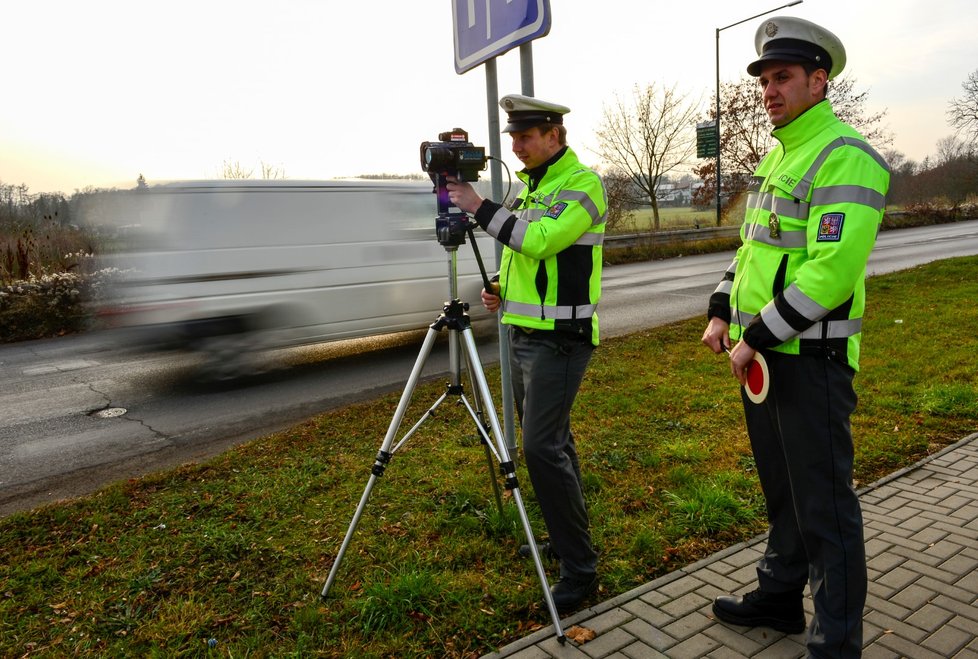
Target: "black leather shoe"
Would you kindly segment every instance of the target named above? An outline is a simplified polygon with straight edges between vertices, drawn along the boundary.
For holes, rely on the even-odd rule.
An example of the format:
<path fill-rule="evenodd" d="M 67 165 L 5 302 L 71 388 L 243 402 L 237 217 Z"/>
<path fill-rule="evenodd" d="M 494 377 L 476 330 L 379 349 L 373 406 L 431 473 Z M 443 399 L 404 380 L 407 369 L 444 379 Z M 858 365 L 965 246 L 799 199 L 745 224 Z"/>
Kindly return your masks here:
<path fill-rule="evenodd" d="M 551 594 L 558 613 L 567 614 L 576 610 L 585 599 L 597 589 L 598 579 L 596 575 L 589 578 L 581 579 L 576 579 L 561 577 L 559 581 L 551 587 Z"/>
<path fill-rule="evenodd" d="M 749 627 L 764 626 L 788 634 L 797 634 L 805 631 L 806 623 L 801 594 L 797 592 L 785 593 L 767 593 L 758 589 L 741 596 L 719 596 L 713 601 L 712 610 L 717 619 L 731 624 Z"/>
<path fill-rule="evenodd" d="M 559 560 L 559 556 L 554 551 L 550 543 L 548 541 L 543 543 L 537 543 L 537 549 L 542 559 Z M 529 544 L 524 544 L 519 547 L 518 552 L 518 556 L 529 559 L 532 558 L 531 548 L 530 548 Z"/>

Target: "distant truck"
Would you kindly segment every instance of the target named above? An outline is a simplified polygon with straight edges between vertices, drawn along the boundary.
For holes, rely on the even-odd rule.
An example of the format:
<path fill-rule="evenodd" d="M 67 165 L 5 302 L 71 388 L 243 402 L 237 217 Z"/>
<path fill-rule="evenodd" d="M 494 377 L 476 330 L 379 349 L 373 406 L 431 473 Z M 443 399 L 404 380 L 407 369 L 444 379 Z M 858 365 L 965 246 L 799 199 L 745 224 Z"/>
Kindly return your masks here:
<path fill-rule="evenodd" d="M 487 316 L 478 300 L 483 283 L 469 241 L 452 254 L 435 237 L 436 200 L 429 182 L 320 182 L 277 180 L 224 180 L 220 181 L 187 181 L 94 195 L 84 210 L 83 221 L 90 226 L 109 227 L 122 238 L 121 247 L 104 256 L 105 264 L 123 272 L 100 314 L 115 326 L 130 328 L 139 344 L 149 348 L 171 348 L 201 352 L 212 375 L 240 376 L 250 355 L 265 349 L 383 334 L 427 327 L 437 316 L 451 292 L 450 262 L 456 258 L 458 298 L 471 303 L 472 317 Z M 492 272 L 495 264 L 493 240 L 478 228 L 476 234 L 486 267 Z"/>

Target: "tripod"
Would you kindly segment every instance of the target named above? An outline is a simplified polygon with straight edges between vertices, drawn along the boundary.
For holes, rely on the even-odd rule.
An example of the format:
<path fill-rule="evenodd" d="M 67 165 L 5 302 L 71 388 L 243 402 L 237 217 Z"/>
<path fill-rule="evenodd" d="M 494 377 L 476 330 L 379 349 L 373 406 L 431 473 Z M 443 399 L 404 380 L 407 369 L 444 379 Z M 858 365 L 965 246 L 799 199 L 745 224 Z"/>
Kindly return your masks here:
<path fill-rule="evenodd" d="M 457 396 L 475 422 L 483 443 L 490 466 L 490 476 L 496 495 L 497 505 L 503 509 L 497 482 L 492 473 L 491 451 L 499 463 L 500 472 L 504 475 L 507 489 L 511 490 L 527 540 L 559 643 L 563 645 L 566 641 L 520 492 L 513 462 L 508 451 L 477 350 L 466 305 L 457 298 L 457 248 L 465 236 L 449 238 L 439 233 L 439 238 L 449 255 L 449 268 L 451 301 L 446 303 L 436 321 L 431 324 L 372 468 L 370 477 L 329 574 L 321 595 L 324 600 L 329 592 L 372 490 L 394 455 L 434 412 L 448 396 Z M 427 359 L 441 330 L 449 329 L 449 359 L 451 378 L 446 390 L 411 429 L 394 446 L 394 441 Z M 487 431 L 477 397 L 474 406 L 466 397 L 461 381 L 460 338 L 464 347 L 470 380 L 477 389 L 489 421 L 491 434 Z M 470 237 L 487 290 L 491 290 L 472 231 L 471 224 L 465 223 L 464 228 Z"/>

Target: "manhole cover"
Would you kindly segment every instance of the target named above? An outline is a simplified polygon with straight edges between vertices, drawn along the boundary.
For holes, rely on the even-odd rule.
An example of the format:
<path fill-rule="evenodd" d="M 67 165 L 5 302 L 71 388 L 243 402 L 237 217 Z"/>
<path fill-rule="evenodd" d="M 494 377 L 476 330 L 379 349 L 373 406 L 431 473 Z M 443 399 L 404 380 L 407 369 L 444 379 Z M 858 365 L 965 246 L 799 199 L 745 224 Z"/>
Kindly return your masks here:
<path fill-rule="evenodd" d="M 118 407 L 111 407 L 99 410 L 92 413 L 91 416 L 98 418 L 115 418 L 123 415 L 128 411 L 124 408 Z"/>

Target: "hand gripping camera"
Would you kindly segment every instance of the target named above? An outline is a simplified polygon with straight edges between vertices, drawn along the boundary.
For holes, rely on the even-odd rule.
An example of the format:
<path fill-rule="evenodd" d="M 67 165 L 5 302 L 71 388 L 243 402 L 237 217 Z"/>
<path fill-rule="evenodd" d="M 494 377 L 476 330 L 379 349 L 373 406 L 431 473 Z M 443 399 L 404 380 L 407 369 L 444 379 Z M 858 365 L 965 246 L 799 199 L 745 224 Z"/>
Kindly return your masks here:
<path fill-rule="evenodd" d="M 438 142 L 423 141 L 420 146 L 420 160 L 422 170 L 429 174 L 435 186 L 433 191 L 437 194 L 438 214 L 436 220 L 436 234 L 439 242 L 443 245 L 459 245 L 464 243 L 465 233 L 470 221 L 466 214 L 450 203 L 447 190 L 448 176 L 452 176 L 461 181 L 478 181 L 479 172 L 485 169 L 487 160 L 484 147 L 476 147 L 468 141 L 468 133 L 459 127 L 452 130 L 440 133 Z"/>

